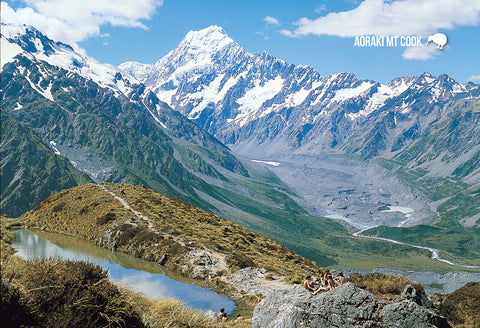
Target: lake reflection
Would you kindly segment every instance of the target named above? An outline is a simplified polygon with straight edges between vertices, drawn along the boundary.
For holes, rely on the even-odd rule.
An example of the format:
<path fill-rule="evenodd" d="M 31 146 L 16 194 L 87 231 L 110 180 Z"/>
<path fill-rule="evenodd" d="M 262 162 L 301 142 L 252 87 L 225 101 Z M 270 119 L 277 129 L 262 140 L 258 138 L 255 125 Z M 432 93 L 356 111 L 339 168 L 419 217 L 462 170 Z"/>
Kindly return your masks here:
<path fill-rule="evenodd" d="M 156 263 L 143 260 L 122 253 L 110 251 L 74 237 L 39 231 L 19 230 L 15 232 L 16 239 L 13 245 L 18 255 L 24 258 L 60 258 L 74 260 L 86 260 L 107 269 L 110 279 L 114 280 L 140 291 L 151 297 L 175 298 L 196 309 L 218 311 L 222 307 L 230 314 L 235 308 L 234 302 L 227 297 L 217 295 L 214 291 L 205 289 L 188 283 L 188 279 L 172 272 L 167 271 Z"/>

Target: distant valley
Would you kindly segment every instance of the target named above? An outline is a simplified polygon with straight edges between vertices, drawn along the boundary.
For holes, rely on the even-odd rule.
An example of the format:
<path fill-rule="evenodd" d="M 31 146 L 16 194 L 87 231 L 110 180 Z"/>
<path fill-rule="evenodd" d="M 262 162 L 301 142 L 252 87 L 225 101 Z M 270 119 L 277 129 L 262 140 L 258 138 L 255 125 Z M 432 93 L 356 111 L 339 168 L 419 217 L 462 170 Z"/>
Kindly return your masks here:
<path fill-rule="evenodd" d="M 454 256 L 463 256 L 465 264 L 479 264 L 480 206 L 480 86 L 472 83 L 460 84 L 445 75 L 398 78 L 386 84 L 360 80 L 350 73 L 341 73 L 325 78 L 310 67 L 291 65 L 266 53 L 248 54 L 219 27 L 213 26 L 201 31 L 191 31 L 177 47 L 155 64 L 125 63 L 118 68 L 96 62 L 80 54 L 68 45 L 52 41 L 32 27 L 2 25 L 2 211 L 12 216 L 18 216 L 33 208 L 52 193 L 83 184 L 107 182 L 141 185 L 215 213 L 282 244 L 322 266 L 370 269 L 379 266 L 420 269 L 430 267 L 427 252 L 382 242 L 359 239 L 350 235 L 357 228 L 380 226 L 368 233 L 445 250 Z M 448 264 L 435 263 L 436 270 L 448 270 Z M 349 225 L 323 217 L 342 218 Z M 408 212 L 391 210 L 404 207 Z"/>
<path fill-rule="evenodd" d="M 299 202 L 315 214 L 339 218 L 358 228 L 381 225 L 393 227 L 405 227 L 400 230 L 391 229 L 388 236 L 423 243 L 428 246 L 445 246 L 447 235 L 455 235 L 456 242 L 449 241 L 447 249 L 460 254 L 469 247 L 452 246 L 464 238 L 478 250 L 480 207 L 479 187 L 480 177 L 480 87 L 474 83 L 460 84 L 444 74 L 438 77 L 425 73 L 418 77 L 402 77 L 385 84 L 360 80 L 350 73 L 339 73 L 326 78 L 310 67 L 291 65 L 266 53 L 249 54 L 217 25 L 198 31 L 190 31 L 177 47 L 154 64 L 126 63 L 119 66 L 147 85 L 163 100 L 241 155 L 256 161 L 279 163 L 266 166 L 296 192 Z M 478 251 L 468 251 L 473 258 L 480 257 Z M 383 235 L 383 228 L 374 231 Z M 432 224 L 437 228 L 422 228 Z"/>

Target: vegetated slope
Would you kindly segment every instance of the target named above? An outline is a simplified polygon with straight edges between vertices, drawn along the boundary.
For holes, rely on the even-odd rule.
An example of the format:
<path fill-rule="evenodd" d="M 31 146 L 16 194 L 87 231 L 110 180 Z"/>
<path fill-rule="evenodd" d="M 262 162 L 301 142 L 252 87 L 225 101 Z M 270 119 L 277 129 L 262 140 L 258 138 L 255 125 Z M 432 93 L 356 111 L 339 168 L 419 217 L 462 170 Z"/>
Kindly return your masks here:
<path fill-rule="evenodd" d="M 60 192 L 51 196 L 31 211 L 23 215 L 20 220 L 29 226 L 43 227 L 47 230 L 70 234 L 92 241 L 101 246 L 160 263 L 176 271 L 202 278 L 232 271 L 246 267 L 261 267 L 279 275 L 286 275 L 292 278 L 299 274 L 319 272 L 320 268 L 311 261 L 294 253 L 278 243 L 257 235 L 216 215 L 204 211 L 182 201 L 165 197 L 150 189 L 128 185 L 103 184 L 99 185 L 89 184 Z M 102 188 L 102 186 L 127 201 L 134 210 L 139 211 L 141 215 L 123 206 L 120 201 Z"/>
<path fill-rule="evenodd" d="M 368 234 L 376 234 L 380 236 L 410 243 L 444 250 L 458 257 L 480 260 L 480 188 L 478 184 L 480 180 L 480 101 L 461 101 L 450 104 L 453 108 L 451 114 L 431 126 L 426 135 L 408 147 L 384 165 L 390 165 L 393 170 L 413 187 L 431 200 L 436 202 L 437 222 L 430 226 L 422 225 L 404 228 L 380 227 L 364 232 Z M 465 160 L 465 156 L 470 159 Z"/>
<path fill-rule="evenodd" d="M 2 141 L 0 145 L 1 161 L 1 210 L 10 215 L 16 217 L 35 206 L 53 192 L 87 183 L 92 182 L 88 175 L 79 171 L 65 158 L 54 153 L 38 136 L 34 131 L 19 122 L 2 109 L 1 116 Z"/>
<path fill-rule="evenodd" d="M 2 44 L 13 48 L 19 54 L 2 63 L 2 109 L 36 133 L 50 148 L 51 154 L 56 153 L 64 157 L 79 170 L 87 174 L 96 182 L 120 182 L 144 185 L 169 196 L 186 201 L 204 209 L 217 213 L 272 238 L 292 241 L 305 225 L 307 212 L 292 199 L 293 193 L 274 175 L 260 166 L 250 163 L 246 164 L 236 158 L 225 146 L 163 103 L 141 83 L 111 67 L 90 62 L 67 45 L 52 41 L 31 27 L 21 27 L 22 33 L 5 37 L 11 27 L 2 25 Z M 13 197 L 17 203 L 37 204 L 29 198 L 31 193 L 2 194 L 2 198 Z M 3 211 L 10 214 L 27 210 L 17 208 L 3 207 Z M 321 220 L 326 228 L 341 226 Z M 12 166 L 9 174 L 15 176 L 20 168 Z M 46 186 L 47 194 L 56 191 Z M 44 170 L 43 174 L 48 176 L 50 171 Z"/>
<path fill-rule="evenodd" d="M 442 313 L 453 327 L 458 328 L 478 328 L 480 325 L 480 282 L 471 282 L 451 293 L 446 295 L 436 294 L 435 295 L 438 299 L 439 307 Z"/>

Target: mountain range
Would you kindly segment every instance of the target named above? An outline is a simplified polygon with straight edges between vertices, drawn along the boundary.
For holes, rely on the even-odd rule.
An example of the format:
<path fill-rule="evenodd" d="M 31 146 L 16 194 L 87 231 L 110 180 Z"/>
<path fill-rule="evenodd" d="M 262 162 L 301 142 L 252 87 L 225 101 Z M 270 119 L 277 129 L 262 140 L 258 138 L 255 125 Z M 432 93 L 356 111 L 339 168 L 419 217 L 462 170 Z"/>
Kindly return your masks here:
<path fill-rule="evenodd" d="M 302 179 L 286 179 L 297 167 L 284 171 L 292 161 L 309 169 L 306 163 L 312 159 L 321 160 L 326 153 L 335 166 L 348 160 L 346 167 L 363 163 L 374 170 L 373 189 L 381 178 L 377 168 L 399 183 L 418 206 L 422 222 L 431 223 L 436 209 L 425 210 L 424 205 L 431 201 L 457 196 L 469 204 L 470 210 L 465 222 L 454 219 L 455 227 L 478 227 L 478 184 L 480 179 L 479 158 L 479 86 L 475 84 L 459 84 L 447 76 L 433 77 L 426 73 L 417 78 L 398 78 L 387 84 L 358 80 L 353 74 L 343 73 L 324 78 L 311 67 L 290 65 L 266 53 L 248 54 L 217 25 L 188 34 L 178 47 L 154 64 L 125 63 L 117 67 L 100 63 L 79 53 L 71 46 L 51 40 L 33 27 L 2 24 L 2 70 L 1 74 L 2 138 L 1 148 L 2 212 L 17 216 L 32 208 L 51 193 L 88 182 L 110 182 L 142 185 L 220 215 L 277 241 L 322 265 L 336 263 L 351 247 L 354 238 L 349 236 L 349 229 L 334 221 L 309 215 L 325 205 L 339 210 L 339 191 L 333 190 L 314 206 L 304 195 L 308 193 L 318 200 L 318 188 L 311 192 L 305 190 Z M 360 245 L 357 260 L 381 248 L 387 256 L 398 255 L 399 246 L 389 247 L 374 241 L 354 239 Z M 380 209 L 400 199 L 383 191 L 367 205 L 380 217 L 394 215 Z M 354 186 L 348 197 L 361 199 L 371 197 Z M 355 211 L 360 207 L 354 204 L 344 211 Z"/>
<path fill-rule="evenodd" d="M 427 133 L 432 124 L 451 114 L 451 104 L 459 101 L 464 106 L 476 101 L 480 95 L 480 87 L 474 83 L 461 84 L 446 75 L 434 77 L 427 72 L 418 77 L 402 77 L 385 84 L 367 80 L 360 80 L 351 73 L 340 73 L 324 78 L 314 69 L 307 66 L 289 64 L 265 52 L 252 54 L 245 51 L 218 26 L 212 26 L 199 31 L 190 31 L 175 49 L 152 65 L 129 62 L 119 65 L 121 69 L 131 74 L 153 90 L 157 96 L 238 153 L 247 156 L 277 157 L 281 154 L 297 154 L 316 155 L 326 152 L 346 152 L 368 158 L 380 155 L 394 156 Z M 475 154 L 468 154 L 464 160 L 470 159 Z"/>
<path fill-rule="evenodd" d="M 247 52 L 219 26 L 212 26 L 199 31 L 190 31 L 176 48 L 153 64 L 128 62 L 118 66 L 152 89 L 162 100 L 213 135 L 237 153 L 251 159 L 261 160 L 299 195 L 300 202 L 316 214 L 340 218 L 360 228 L 382 225 L 403 228 L 390 234 L 405 241 L 433 246 L 444 245 L 444 238 L 424 243 L 432 236 L 428 233 L 423 238 L 408 228 L 417 225 L 439 224 L 444 234 L 459 230 L 462 237 L 466 229 L 480 229 L 480 200 L 478 196 L 480 181 L 480 86 L 473 83 L 460 84 L 445 74 L 436 77 L 426 72 L 417 77 L 399 77 L 387 83 L 359 79 L 351 73 L 340 73 L 325 77 L 311 67 L 289 64 L 265 52 L 252 54 Z"/>

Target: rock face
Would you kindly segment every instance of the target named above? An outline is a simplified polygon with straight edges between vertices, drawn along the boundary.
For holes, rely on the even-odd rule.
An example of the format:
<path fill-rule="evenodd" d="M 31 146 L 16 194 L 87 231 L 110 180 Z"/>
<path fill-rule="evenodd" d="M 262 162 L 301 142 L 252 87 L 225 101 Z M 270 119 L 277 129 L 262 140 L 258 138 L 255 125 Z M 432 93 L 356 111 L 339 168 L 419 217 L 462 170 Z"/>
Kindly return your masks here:
<path fill-rule="evenodd" d="M 254 328 L 327 327 L 385 327 L 403 327 L 450 327 L 445 318 L 440 315 L 423 296 L 410 285 L 406 286 L 401 302 L 386 305 L 383 301 L 379 300 L 372 294 L 351 283 L 347 283 L 333 290 L 313 296 L 308 292 L 299 287 L 294 289 L 275 292 L 258 304 L 254 311 L 253 324 Z"/>

